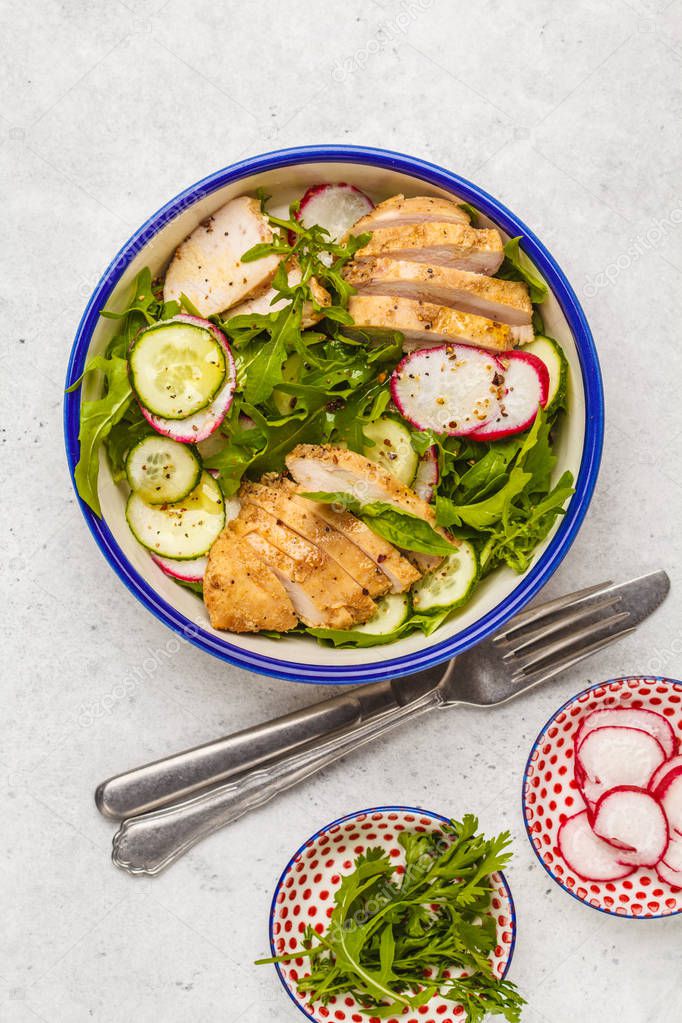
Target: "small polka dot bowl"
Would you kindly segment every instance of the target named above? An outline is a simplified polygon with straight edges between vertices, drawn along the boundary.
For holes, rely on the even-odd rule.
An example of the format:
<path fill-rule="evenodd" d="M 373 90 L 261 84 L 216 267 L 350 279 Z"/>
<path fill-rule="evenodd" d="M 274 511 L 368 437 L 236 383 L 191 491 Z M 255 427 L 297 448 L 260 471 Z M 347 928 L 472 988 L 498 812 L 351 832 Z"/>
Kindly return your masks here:
<path fill-rule="evenodd" d="M 593 881 L 581 878 L 567 862 L 559 847 L 558 834 L 565 821 L 587 808 L 574 775 L 574 739 L 582 722 L 591 712 L 619 708 L 652 711 L 666 718 L 673 730 L 677 749 L 682 742 L 682 682 L 660 677 L 626 677 L 607 681 L 588 688 L 564 704 L 545 725 L 532 747 L 525 769 L 522 794 L 524 819 L 529 840 L 541 864 L 557 884 L 571 896 L 596 910 L 628 919 L 651 919 L 672 916 L 682 912 L 682 889 L 662 880 L 655 867 L 640 867 L 619 880 Z"/>
<path fill-rule="evenodd" d="M 350 814 L 327 825 L 306 841 L 294 855 L 279 879 L 273 898 L 270 921 L 270 943 L 273 957 L 297 949 L 308 924 L 319 933 L 325 932 L 334 907 L 334 896 L 344 876 L 353 872 L 355 859 L 369 848 L 382 847 L 395 862 L 397 876 L 405 873 L 405 856 L 398 839 L 401 832 L 410 831 L 438 833 L 449 819 L 431 811 L 402 806 L 372 808 Z M 276 966 L 279 977 L 288 995 L 307 1019 L 319 1023 L 455 1023 L 464 1016 L 464 1009 L 451 1000 L 435 997 L 417 1010 L 381 1020 L 368 1014 L 352 996 L 341 994 L 334 996 L 328 1005 L 309 1001 L 297 991 L 297 982 L 308 974 L 307 960 L 300 958 Z M 515 910 L 510 890 L 502 873 L 491 876 L 493 891 L 491 911 L 496 918 L 498 943 L 491 957 L 492 970 L 502 979 L 506 976 L 511 962 L 515 941 Z"/>

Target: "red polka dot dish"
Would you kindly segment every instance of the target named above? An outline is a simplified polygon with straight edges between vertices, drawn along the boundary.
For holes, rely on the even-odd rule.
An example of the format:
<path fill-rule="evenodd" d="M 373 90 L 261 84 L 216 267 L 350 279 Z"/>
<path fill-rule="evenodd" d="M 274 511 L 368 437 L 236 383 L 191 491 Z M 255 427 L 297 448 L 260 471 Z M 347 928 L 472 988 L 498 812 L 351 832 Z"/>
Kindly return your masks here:
<path fill-rule="evenodd" d="M 532 747 L 523 779 L 523 812 L 528 837 L 543 867 L 566 892 L 596 910 L 631 919 L 652 919 L 682 913 L 682 682 L 660 677 L 626 677 L 591 686 L 564 704 L 545 725 Z"/>
<path fill-rule="evenodd" d="M 369 848 L 382 847 L 395 862 L 398 875 L 405 872 L 405 855 L 397 839 L 402 831 L 437 832 L 450 820 L 434 812 L 416 808 L 396 806 L 371 808 L 347 815 L 327 825 L 306 841 L 294 855 L 279 879 L 273 898 L 270 920 L 270 944 L 273 957 L 297 948 L 308 924 L 320 933 L 325 931 L 334 906 L 334 897 L 343 877 L 353 872 L 355 859 Z M 455 1023 L 464 1016 L 464 1009 L 451 1000 L 435 997 L 417 1010 L 383 1020 L 371 1016 L 349 995 L 338 994 L 325 1006 L 318 1002 L 309 1003 L 297 990 L 297 981 L 308 975 L 307 960 L 298 959 L 276 965 L 279 977 L 288 995 L 307 1019 L 319 1023 Z M 491 875 L 493 891 L 491 910 L 496 919 L 498 943 L 491 957 L 492 970 L 502 979 L 506 976 L 511 962 L 515 941 L 515 910 L 510 890 L 502 872 Z"/>

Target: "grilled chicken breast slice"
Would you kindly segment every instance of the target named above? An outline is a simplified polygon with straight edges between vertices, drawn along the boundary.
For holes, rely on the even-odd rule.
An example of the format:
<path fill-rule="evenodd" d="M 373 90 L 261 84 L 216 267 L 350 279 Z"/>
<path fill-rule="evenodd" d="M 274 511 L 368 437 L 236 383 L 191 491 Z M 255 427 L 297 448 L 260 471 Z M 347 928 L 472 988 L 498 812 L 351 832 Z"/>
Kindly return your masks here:
<path fill-rule="evenodd" d="M 492 275 L 499 269 L 504 257 L 502 238 L 496 229 L 476 229 L 466 224 L 446 222 L 428 222 L 394 227 L 377 228 L 372 234 L 368 243 L 355 254 L 356 262 L 382 256 L 389 256 L 396 260 L 412 260 L 438 266 L 447 266 L 483 274 Z"/>
<path fill-rule="evenodd" d="M 296 493 L 294 483 L 281 477 L 266 483 L 243 483 L 239 493 L 242 502 L 255 504 L 322 551 L 332 559 L 371 597 L 381 596 L 390 589 L 390 582 L 379 566 L 342 533 L 310 511 L 305 502 L 297 502 L 293 499 Z M 315 502 L 306 502 L 311 506 Z"/>
<path fill-rule="evenodd" d="M 342 629 L 367 621 L 375 614 L 376 606 L 366 591 L 353 580 L 340 565 L 323 551 L 286 526 L 274 516 L 252 504 L 247 503 L 242 506 L 239 518 L 234 521 L 234 527 L 258 552 L 286 589 L 296 612 L 306 625 Z"/>
<path fill-rule="evenodd" d="M 487 318 L 512 326 L 531 325 L 533 310 L 527 285 L 521 282 L 502 280 L 446 266 L 431 266 L 425 263 L 381 257 L 350 264 L 345 273 L 346 280 L 356 288 L 359 295 L 390 295 L 455 308 L 463 312 Z"/>
<path fill-rule="evenodd" d="M 364 505 L 375 501 L 384 502 L 435 525 L 435 513 L 433 508 L 413 491 L 380 465 L 351 450 L 327 445 L 314 445 L 302 444 L 295 447 L 286 458 L 287 467 L 303 491 L 315 492 L 340 493 L 349 494 Z"/>
<path fill-rule="evenodd" d="M 447 532 L 437 525 L 434 508 L 380 465 L 353 451 L 326 445 L 302 445 L 297 446 L 286 458 L 287 467 L 303 491 L 349 494 L 365 505 L 374 501 L 387 503 L 430 523 L 444 538 L 449 539 Z M 442 561 L 442 557 L 418 552 L 407 552 L 407 558 L 419 575 L 435 569 Z"/>
<path fill-rule="evenodd" d="M 506 324 L 443 306 L 406 298 L 376 295 L 354 295 L 349 301 L 348 310 L 354 321 L 354 327 L 344 327 L 346 333 L 380 330 L 396 330 L 403 333 L 405 350 L 446 343 L 455 342 L 480 347 L 495 352 L 503 352 L 513 347 L 514 340 L 511 327 Z"/>
<path fill-rule="evenodd" d="M 182 292 L 188 297 L 202 316 L 207 317 L 224 311 L 269 286 L 279 262 L 279 256 L 268 256 L 250 263 L 241 263 L 241 256 L 255 244 L 272 241 L 273 234 L 257 199 L 241 196 L 230 201 L 197 227 L 177 248 L 166 273 L 164 287 L 164 301 L 179 300 Z"/>
<path fill-rule="evenodd" d="M 353 225 L 348 233 L 355 235 L 376 230 L 382 227 L 396 227 L 427 222 L 455 223 L 470 224 L 470 216 L 463 207 L 452 201 L 446 199 L 433 197 L 416 197 L 406 198 L 401 193 L 387 199 L 380 203 L 368 214 L 364 216 Z"/>
<path fill-rule="evenodd" d="M 363 522 L 350 512 L 333 510 L 330 506 L 308 500 L 299 494 L 294 499 L 296 503 L 344 537 L 372 561 L 385 577 L 392 593 L 406 592 L 421 576 L 421 572 L 395 549 L 392 545 L 376 534 Z"/>
<path fill-rule="evenodd" d="M 267 314 L 278 311 L 289 304 L 290 299 L 284 298 L 272 302 L 277 293 L 273 287 L 256 297 L 247 300 L 230 309 L 230 316 L 258 314 Z M 331 297 L 328 291 L 318 282 L 316 278 L 312 277 L 309 283 L 314 300 L 317 305 L 324 307 L 331 305 Z M 316 311 L 312 302 L 306 302 L 303 307 L 302 314 L 302 327 L 307 328 L 312 326 L 325 316 L 324 311 Z M 290 287 L 300 283 L 301 279 L 301 271 L 299 265 L 293 265 L 288 272 L 288 283 Z"/>
<path fill-rule="evenodd" d="M 283 632 L 294 628 L 299 623 L 287 591 L 276 576 L 248 545 L 228 526 L 212 545 L 204 580 L 204 600 L 213 628 L 239 633 L 254 632 L 267 629 Z"/>

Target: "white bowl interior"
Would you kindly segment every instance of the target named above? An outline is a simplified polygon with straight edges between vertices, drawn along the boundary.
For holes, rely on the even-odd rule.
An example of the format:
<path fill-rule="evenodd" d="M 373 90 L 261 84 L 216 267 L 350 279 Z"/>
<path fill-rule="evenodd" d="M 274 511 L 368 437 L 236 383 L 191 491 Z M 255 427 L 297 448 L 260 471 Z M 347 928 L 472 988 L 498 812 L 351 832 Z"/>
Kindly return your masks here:
<path fill-rule="evenodd" d="M 475 598 L 430 638 L 417 633 L 386 646 L 358 650 L 325 648 L 309 637 L 295 636 L 279 641 L 256 635 L 238 635 L 213 631 L 200 598 L 167 578 L 133 537 L 125 521 L 126 486 L 114 484 L 103 454 L 99 490 L 103 515 L 124 555 L 154 591 L 195 625 L 243 650 L 278 660 L 305 664 L 346 666 L 374 663 L 411 654 L 451 637 L 477 622 L 510 595 L 521 578 L 508 568 L 498 569 L 478 587 Z M 161 272 L 178 244 L 195 226 L 230 199 L 261 187 L 273 196 L 270 209 L 280 214 L 311 185 L 322 182 L 350 181 L 378 201 L 396 193 L 452 197 L 453 193 L 435 187 L 411 175 L 361 164 L 311 162 L 248 176 L 200 198 L 163 227 L 136 255 L 125 269 L 107 305 L 116 311 L 123 308 L 132 282 L 138 271 L 148 264 L 153 274 Z M 547 331 L 561 343 L 570 364 L 570 415 L 564 418 L 556 449 L 558 457 L 555 477 L 568 469 L 577 477 L 583 450 L 585 414 L 585 397 L 576 344 L 557 300 L 551 294 L 542 309 Z M 90 345 L 89 356 L 103 352 L 116 329 L 116 321 L 100 318 Z M 84 388 L 84 399 L 96 397 L 99 384 L 93 373 Z M 549 536 L 534 554 L 537 561 L 558 527 L 558 520 Z M 481 223 L 498 226 L 481 214 Z"/>

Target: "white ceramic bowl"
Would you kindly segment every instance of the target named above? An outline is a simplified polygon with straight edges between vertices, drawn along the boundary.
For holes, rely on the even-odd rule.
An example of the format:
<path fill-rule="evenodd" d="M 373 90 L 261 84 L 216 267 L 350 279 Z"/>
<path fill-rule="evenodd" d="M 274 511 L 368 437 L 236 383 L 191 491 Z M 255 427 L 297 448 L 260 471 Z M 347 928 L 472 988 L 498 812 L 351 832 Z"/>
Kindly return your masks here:
<path fill-rule="evenodd" d="M 137 271 L 148 264 L 154 274 L 162 270 L 179 242 L 202 220 L 233 197 L 262 187 L 283 207 L 313 183 L 350 180 L 377 201 L 395 193 L 456 196 L 478 208 L 484 223 L 498 227 L 506 238 L 522 234 L 524 248 L 549 284 L 550 295 L 542 309 L 547 331 L 560 341 L 570 363 L 570 414 L 563 423 L 557 448 L 556 476 L 568 468 L 574 474 L 576 493 L 523 577 L 505 568 L 495 571 L 478 588 L 474 599 L 430 638 L 416 633 L 387 646 L 356 650 L 330 649 L 307 637 L 292 636 L 280 641 L 257 635 L 236 635 L 212 630 L 200 599 L 165 576 L 133 537 L 125 521 L 126 488 L 114 484 L 103 456 L 100 483 L 102 520 L 81 503 L 82 510 L 96 542 L 120 578 L 151 612 L 198 646 L 230 662 L 255 671 L 292 680 L 322 683 L 356 683 L 404 675 L 446 660 L 485 638 L 521 609 L 547 581 L 565 555 L 586 512 L 596 480 L 601 453 L 603 429 L 603 397 L 598 359 L 587 322 L 570 284 L 549 253 L 530 230 L 494 198 L 453 173 L 415 158 L 381 150 L 339 146 L 296 148 L 255 157 L 218 172 L 187 189 L 150 218 L 121 250 L 98 283 L 79 325 L 68 367 L 67 385 L 78 379 L 88 358 L 104 350 L 116 326 L 113 321 L 99 317 L 101 308 L 121 309 Z M 95 396 L 96 381 L 88 379 L 84 387 L 65 397 L 65 436 L 71 474 L 79 457 L 78 420 L 82 389 L 86 398 Z"/>

